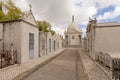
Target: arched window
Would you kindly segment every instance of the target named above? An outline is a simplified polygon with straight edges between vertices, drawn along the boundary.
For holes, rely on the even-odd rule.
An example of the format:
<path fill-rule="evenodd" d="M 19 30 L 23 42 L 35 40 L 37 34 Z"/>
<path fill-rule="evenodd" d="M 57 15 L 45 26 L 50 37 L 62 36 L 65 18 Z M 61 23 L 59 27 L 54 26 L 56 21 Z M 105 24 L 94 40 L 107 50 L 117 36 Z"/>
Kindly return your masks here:
<path fill-rule="evenodd" d="M 75 39 L 75 36 L 72 36 L 72 39 Z"/>
<path fill-rule="evenodd" d="M 68 35 L 66 35 L 65 38 L 68 38 Z"/>

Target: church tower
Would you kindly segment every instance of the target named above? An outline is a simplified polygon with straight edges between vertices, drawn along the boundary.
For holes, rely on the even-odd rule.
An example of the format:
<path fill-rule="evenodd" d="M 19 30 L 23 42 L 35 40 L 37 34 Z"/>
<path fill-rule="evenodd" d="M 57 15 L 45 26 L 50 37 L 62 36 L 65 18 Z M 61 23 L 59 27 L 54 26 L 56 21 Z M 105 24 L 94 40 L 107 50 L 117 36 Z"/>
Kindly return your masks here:
<path fill-rule="evenodd" d="M 82 31 L 83 30 L 79 29 L 74 20 L 74 16 L 72 16 L 72 22 L 67 29 L 68 30 L 64 33 L 65 35 L 65 47 L 68 48 L 80 48 L 82 44 L 82 39 L 81 41 L 82 37 Z"/>

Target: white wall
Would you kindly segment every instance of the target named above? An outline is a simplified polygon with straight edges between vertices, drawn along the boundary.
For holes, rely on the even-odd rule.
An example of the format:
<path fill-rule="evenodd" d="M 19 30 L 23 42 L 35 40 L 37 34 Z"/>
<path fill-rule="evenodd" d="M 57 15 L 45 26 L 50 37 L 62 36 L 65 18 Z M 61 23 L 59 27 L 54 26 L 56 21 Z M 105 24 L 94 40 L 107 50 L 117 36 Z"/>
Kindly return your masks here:
<path fill-rule="evenodd" d="M 68 35 L 68 45 L 82 45 L 82 43 L 81 44 L 80 41 L 79 35 L 81 35 L 81 39 L 82 37 L 82 35 L 81 34 L 66 34 L 64 35 Z M 74 39 L 72 39 L 72 36 L 74 36 Z M 67 41 L 67 39 L 64 40 Z M 81 42 L 82 42 L 82 38 L 81 40 Z M 65 44 L 66 44 L 66 43 L 65 42 Z"/>
<path fill-rule="evenodd" d="M 120 26 L 118 27 L 110 27 L 96 28 L 95 43 L 95 52 L 103 51 L 108 52 L 120 52 Z"/>
<path fill-rule="evenodd" d="M 3 35 L 2 37 L 3 31 L 3 25 L 4 24 L 0 23 L 0 39 L 4 39 L 3 38 Z M 4 49 L 1 47 L 3 46 L 2 43 L 3 43 L 2 40 L 0 42 L 0 50 Z"/>
<path fill-rule="evenodd" d="M 38 39 L 39 37 L 38 28 L 36 28 L 36 27 L 31 25 L 24 22 L 21 22 L 21 38 L 22 36 L 21 41 L 21 49 L 22 47 L 21 52 L 22 56 L 21 57 L 22 61 L 21 62 L 23 63 L 28 61 L 29 59 L 29 33 L 33 33 L 34 35 L 34 58 L 37 58 L 39 54 L 38 53 L 38 46 L 39 48 L 38 44 L 39 46 Z"/>
<path fill-rule="evenodd" d="M 12 36 L 12 39 L 11 39 L 13 43 L 13 50 L 17 50 L 17 61 L 18 61 L 18 63 L 21 63 L 21 29 L 20 26 L 21 26 L 20 22 L 14 23 L 14 25 L 13 25 L 14 26 L 12 30 L 12 33 L 13 35 L 11 35 Z M 15 25 L 15 26 L 14 25 Z"/>
<path fill-rule="evenodd" d="M 34 26 L 23 21 L 17 21 L 15 22 L 7 22 L 9 23 L 5 22 L 3 28 L 4 26 L 4 50 L 9 50 L 9 51 L 13 50 L 17 50 L 17 59 L 18 63 L 22 63 L 26 62 L 30 60 L 29 57 L 29 33 L 34 33 L 34 58 L 38 57 L 38 36 L 39 38 L 38 33 L 38 28 Z M 2 50 L 3 48 L 3 42 L 0 42 L 1 48 Z M 3 25 L 1 23 L 0 26 L 0 31 L 1 31 L 3 30 L 1 26 Z M 2 33 L 0 33 L 0 37 L 2 37 L 2 35 L 1 35 Z M 10 45 L 13 44 L 13 47 Z"/>
<path fill-rule="evenodd" d="M 20 56 L 21 58 L 21 44 L 20 46 L 21 41 L 20 40 L 21 37 L 20 30 L 21 32 L 20 27 L 20 22 L 9 22 L 7 23 L 1 23 L 5 25 L 1 28 L 0 29 L 1 32 L 0 35 L 4 34 L 2 35 L 4 35 L 4 38 L 0 43 L 1 48 L 0 49 L 3 50 L 3 40 L 4 42 L 4 48 L 5 52 L 7 49 L 8 51 L 15 50 L 13 51 L 17 50 L 17 60 L 19 64 L 21 60 Z M 4 29 L 4 33 L 3 33 L 3 29 Z M 12 43 L 13 45 L 14 46 L 11 45 Z"/>
<path fill-rule="evenodd" d="M 40 32 L 39 35 L 39 52 L 40 56 L 46 55 L 46 36 L 45 32 Z M 42 46 L 44 44 L 44 48 L 45 48 L 43 51 Z M 44 39 L 44 43 L 43 42 Z"/>
<path fill-rule="evenodd" d="M 47 33 L 47 54 L 54 52 L 53 51 L 53 37 L 52 39 L 53 35 L 52 37 L 51 32 L 47 32 L 46 35 Z M 49 48 L 50 50 L 49 45 L 49 39 L 51 39 L 51 52 L 49 52 Z"/>

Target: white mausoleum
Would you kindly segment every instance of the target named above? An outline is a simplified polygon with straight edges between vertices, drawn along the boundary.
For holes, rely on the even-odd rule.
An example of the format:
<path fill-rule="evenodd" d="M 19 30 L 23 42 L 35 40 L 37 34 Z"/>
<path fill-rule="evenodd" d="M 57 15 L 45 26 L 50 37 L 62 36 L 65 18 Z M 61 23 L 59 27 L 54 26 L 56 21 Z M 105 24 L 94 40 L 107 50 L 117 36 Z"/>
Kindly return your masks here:
<path fill-rule="evenodd" d="M 96 21 L 98 20 L 95 19 L 90 19 L 90 20 L 87 26 L 87 35 L 86 40 L 87 38 L 86 44 L 87 42 L 86 47 L 88 49 L 86 49 L 89 53 L 90 56 L 94 59 L 98 58 L 97 57 L 97 54 L 100 52 L 120 52 L 120 36 L 119 38 L 120 34 L 119 36 L 120 32 L 120 23 L 118 22 L 107 22 L 101 23 Z"/>
<path fill-rule="evenodd" d="M 64 33 L 65 35 L 65 47 L 68 48 L 77 48 L 81 47 L 82 43 L 81 39 L 82 41 L 82 30 L 78 28 L 77 24 L 74 22 L 74 16 L 72 16 L 72 22 L 67 29 L 68 30 Z"/>
<path fill-rule="evenodd" d="M 0 22 L 0 40 L 1 38 L 0 45 L 0 51 L 3 50 L 13 51 L 17 50 L 17 62 L 19 63 L 23 63 L 28 62 L 28 61 L 38 57 L 38 39 L 39 35 L 38 37 L 39 33 L 38 35 L 39 30 L 38 32 L 38 26 L 37 28 L 36 22 L 33 15 L 32 14 L 31 10 L 28 14 L 26 14 L 25 18 L 17 20 L 10 21 L 6 21 Z"/>

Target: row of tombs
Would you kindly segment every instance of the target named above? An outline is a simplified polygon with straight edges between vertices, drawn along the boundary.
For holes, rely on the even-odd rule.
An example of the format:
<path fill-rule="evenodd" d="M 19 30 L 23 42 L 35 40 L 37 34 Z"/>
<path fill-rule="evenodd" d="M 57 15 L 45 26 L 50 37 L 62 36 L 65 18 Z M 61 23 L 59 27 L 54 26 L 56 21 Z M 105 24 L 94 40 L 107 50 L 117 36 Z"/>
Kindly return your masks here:
<path fill-rule="evenodd" d="M 96 18 L 94 19 L 90 19 L 88 24 L 87 27 L 86 37 L 85 37 L 83 42 L 84 46 L 83 46 L 85 51 L 87 51 L 89 56 L 95 61 L 100 64 L 105 73 L 109 76 L 108 77 L 112 79 L 112 80 L 116 79 L 114 80 L 120 80 L 120 34 L 119 36 L 120 32 L 120 23 L 118 22 L 97 22 Z"/>
<path fill-rule="evenodd" d="M 0 64 L 4 62 L 9 60 L 9 63 L 7 62 L 6 64 L 16 63 L 24 63 L 35 58 L 37 58 L 47 54 L 52 53 L 58 50 L 60 50 L 62 49 L 63 39 L 59 34 L 56 34 L 52 35 L 50 31 L 47 32 L 39 31 L 38 26 L 37 27 L 36 22 L 31 12 L 30 15 L 23 19 L 16 20 L 10 21 L 6 21 L 0 22 L 0 62 L 1 62 Z M 10 62 L 10 60 L 13 60 L 13 62 Z M 13 57 L 10 57 L 11 56 Z"/>

